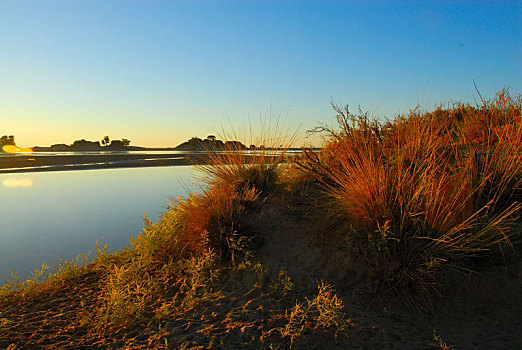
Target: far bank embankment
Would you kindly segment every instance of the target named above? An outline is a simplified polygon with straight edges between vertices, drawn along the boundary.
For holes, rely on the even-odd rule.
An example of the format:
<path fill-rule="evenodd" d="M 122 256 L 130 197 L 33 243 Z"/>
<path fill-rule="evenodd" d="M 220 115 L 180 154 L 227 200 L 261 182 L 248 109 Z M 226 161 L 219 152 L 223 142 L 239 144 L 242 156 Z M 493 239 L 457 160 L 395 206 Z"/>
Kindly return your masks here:
<path fill-rule="evenodd" d="M 68 154 L 53 155 L 42 153 L 3 155 L 0 156 L 0 173 L 13 173 L 43 171 L 54 171 L 73 170 L 96 169 L 127 167 L 168 166 L 183 165 L 192 165 L 200 162 L 202 157 L 201 154 L 191 153 L 175 153 L 171 154 L 167 153 L 128 154 L 124 153 Z"/>
<path fill-rule="evenodd" d="M 0 174 L 5 173 L 40 172 L 43 171 L 54 171 L 77 170 L 135 167 L 172 166 L 186 165 L 209 164 L 209 159 L 213 157 L 206 152 L 178 152 L 169 153 L 126 153 L 122 152 L 90 153 L 51 154 L 42 152 L 37 152 L 29 154 L 4 154 L 0 153 Z M 247 154 L 244 158 L 245 162 L 248 163 L 249 156 Z"/>

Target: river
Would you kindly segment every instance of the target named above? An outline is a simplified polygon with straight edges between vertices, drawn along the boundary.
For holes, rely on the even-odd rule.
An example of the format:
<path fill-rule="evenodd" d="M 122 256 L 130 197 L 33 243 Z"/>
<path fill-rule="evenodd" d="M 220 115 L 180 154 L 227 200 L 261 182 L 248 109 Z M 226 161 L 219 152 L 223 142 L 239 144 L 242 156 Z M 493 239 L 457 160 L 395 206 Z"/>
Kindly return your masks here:
<path fill-rule="evenodd" d="M 197 188 L 192 176 L 197 173 L 193 166 L 172 166 L 168 167 L 124 168 L 24 173 L 16 174 L 0 174 L 0 197 L 2 202 L 0 214 L 0 286 L 5 280 L 10 270 L 15 270 L 23 278 L 36 268 L 42 267 L 42 263 L 53 264 L 60 258 L 67 260 L 90 251 L 94 257 L 96 241 L 106 243 L 109 249 L 115 251 L 126 245 L 130 236 L 139 234 L 143 226 L 143 214 L 147 214 L 150 220 L 156 220 L 165 209 L 168 200 L 174 197 L 186 196 L 190 188 Z"/>

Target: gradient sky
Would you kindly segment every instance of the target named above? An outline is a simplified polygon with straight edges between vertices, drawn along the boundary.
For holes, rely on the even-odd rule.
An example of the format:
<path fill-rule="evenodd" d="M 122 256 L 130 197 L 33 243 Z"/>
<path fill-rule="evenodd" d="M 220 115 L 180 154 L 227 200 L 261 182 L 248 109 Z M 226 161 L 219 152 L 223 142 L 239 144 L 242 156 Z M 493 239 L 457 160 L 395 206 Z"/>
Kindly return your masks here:
<path fill-rule="evenodd" d="M 246 126 L 250 117 L 255 128 L 260 115 L 267 119 L 270 108 L 304 131 L 322 122 L 333 124 L 335 115 L 329 103 L 349 104 L 354 112 L 358 107 L 380 118 L 391 118 L 420 104 L 425 109 L 450 101 L 474 102 L 479 99 L 473 84 L 474 79 L 483 97 L 490 97 L 501 88 L 509 86 L 512 95 L 522 92 L 522 1 L 231 1 L 138 1 L 84 0 L 44 1 L 0 0 L 0 135 L 14 134 L 19 146 L 50 145 L 56 143 L 71 143 L 76 139 L 129 138 L 135 146 L 174 146 L 193 136 L 205 137 L 231 125 Z"/>

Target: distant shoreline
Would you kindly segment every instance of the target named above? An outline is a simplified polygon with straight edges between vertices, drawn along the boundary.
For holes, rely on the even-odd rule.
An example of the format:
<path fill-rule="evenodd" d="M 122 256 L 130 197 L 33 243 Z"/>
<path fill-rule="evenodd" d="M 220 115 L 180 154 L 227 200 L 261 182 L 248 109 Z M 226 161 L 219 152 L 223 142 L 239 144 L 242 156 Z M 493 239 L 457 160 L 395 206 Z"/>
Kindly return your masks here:
<path fill-rule="evenodd" d="M 0 174 L 56 171 L 83 170 L 118 168 L 152 167 L 167 166 L 178 166 L 204 164 L 208 161 L 207 152 L 189 151 L 177 151 L 170 149 L 173 153 L 153 153 L 155 152 L 135 154 L 137 153 L 115 152 L 97 153 L 65 151 L 59 152 L 50 152 L 55 154 L 51 154 L 41 151 L 32 153 L 14 154 L 10 155 L 0 154 Z M 290 154 L 301 150 L 302 149 L 290 149 Z"/>
<path fill-rule="evenodd" d="M 113 154 L 109 153 L 105 154 L 74 154 L 72 151 L 70 155 L 44 155 L 43 152 L 36 152 L 31 154 L 19 154 L 0 157 L 0 174 L 51 171 L 80 170 L 114 168 L 165 166 L 194 165 L 201 161 L 201 156 L 195 153 L 149 154 L 131 154 L 119 153 Z"/>
<path fill-rule="evenodd" d="M 109 143 L 109 136 L 105 137 L 102 141 L 77 140 L 70 144 L 54 144 L 48 147 L 36 146 L 32 148 L 22 148 L 15 145 L 14 136 L 4 136 L 0 145 L 0 174 L 53 171 L 99 169 L 115 168 L 170 166 L 207 164 L 210 153 L 217 152 L 239 151 L 244 152 L 278 152 L 284 148 L 275 148 L 262 145 L 258 146 L 252 144 L 248 147 L 239 141 L 231 140 L 224 141 L 217 139 L 214 135 L 210 135 L 205 139 L 193 137 L 175 147 L 160 147 L 156 148 L 136 146 L 129 146 L 129 139 L 113 140 Z M 301 152 L 301 148 L 284 149 L 289 153 Z"/>

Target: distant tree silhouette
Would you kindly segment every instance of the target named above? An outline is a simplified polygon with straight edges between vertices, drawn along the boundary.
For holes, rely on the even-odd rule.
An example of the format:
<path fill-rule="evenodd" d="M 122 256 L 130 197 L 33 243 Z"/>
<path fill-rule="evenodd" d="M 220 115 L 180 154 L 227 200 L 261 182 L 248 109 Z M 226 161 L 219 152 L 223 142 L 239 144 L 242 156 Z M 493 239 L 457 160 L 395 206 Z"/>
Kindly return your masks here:
<path fill-rule="evenodd" d="M 125 146 L 129 146 L 129 145 L 131 141 L 125 138 L 124 137 L 121 141 L 124 147 Z"/>
<path fill-rule="evenodd" d="M 239 141 L 235 141 L 231 140 L 224 142 L 218 139 L 214 135 L 210 135 L 205 139 L 201 139 L 197 137 L 192 137 L 187 141 L 177 146 L 176 149 L 189 150 L 207 150 L 214 151 L 226 149 L 231 150 L 244 150 L 249 149 Z M 253 144 L 249 147 L 255 147 Z"/>
<path fill-rule="evenodd" d="M 201 145 L 202 141 L 200 138 L 197 137 L 193 137 L 186 142 L 192 147 L 199 147 Z"/>
<path fill-rule="evenodd" d="M 110 143 L 110 139 L 109 136 L 104 136 L 102 140 L 101 141 L 102 144 L 106 147 L 108 147 Z"/>
<path fill-rule="evenodd" d="M 14 136 L 12 135 L 6 136 L 8 135 L 5 135 L 0 138 L 0 146 L 7 145 L 15 145 L 15 143 Z"/>
<path fill-rule="evenodd" d="M 100 142 L 98 141 L 88 141 L 84 139 L 80 139 L 82 140 L 75 140 L 71 146 L 70 147 L 71 149 L 76 150 L 95 150 L 100 148 Z"/>

